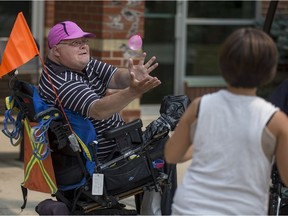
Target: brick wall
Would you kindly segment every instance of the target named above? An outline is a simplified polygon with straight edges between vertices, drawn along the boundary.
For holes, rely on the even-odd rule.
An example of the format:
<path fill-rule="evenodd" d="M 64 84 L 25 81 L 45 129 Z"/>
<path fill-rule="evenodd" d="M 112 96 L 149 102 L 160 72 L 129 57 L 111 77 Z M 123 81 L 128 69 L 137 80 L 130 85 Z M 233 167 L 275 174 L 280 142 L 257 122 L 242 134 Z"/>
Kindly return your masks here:
<path fill-rule="evenodd" d="M 189 86 L 185 81 L 184 86 L 184 94 L 188 96 L 192 102 L 196 97 L 200 97 L 204 95 L 205 94 L 212 93 L 225 88 L 223 85 L 221 88 L 221 86 L 199 87 L 195 87 Z"/>
<path fill-rule="evenodd" d="M 288 15 L 288 1 L 278 1 L 277 8 L 277 10 L 275 14 L 283 14 Z M 268 10 L 270 3 L 270 1 L 262 1 L 261 15 L 265 17 Z"/>
<path fill-rule="evenodd" d="M 125 52 L 128 52 L 125 47 L 129 38 L 133 35 L 138 33 L 143 36 L 144 32 L 144 1 L 124 1 L 85 1 L 85 4 L 81 1 L 45 1 L 45 35 L 47 36 L 49 29 L 55 24 L 64 20 L 70 20 L 76 22 L 80 27 L 86 31 L 95 33 L 97 38 L 92 41 L 91 50 L 92 55 L 104 60 L 108 63 L 116 64 L 116 66 L 125 66 L 127 56 Z M 130 56 L 137 57 L 138 53 L 129 52 Z M 46 47 L 46 53 L 47 51 L 47 45 Z"/>

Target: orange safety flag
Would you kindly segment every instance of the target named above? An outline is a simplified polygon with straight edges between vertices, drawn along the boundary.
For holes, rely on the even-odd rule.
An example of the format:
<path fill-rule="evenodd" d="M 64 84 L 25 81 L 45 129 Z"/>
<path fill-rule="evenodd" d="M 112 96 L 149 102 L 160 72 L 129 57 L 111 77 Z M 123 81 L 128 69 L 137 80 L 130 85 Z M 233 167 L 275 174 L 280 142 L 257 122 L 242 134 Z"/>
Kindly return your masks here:
<path fill-rule="evenodd" d="M 22 12 L 18 13 L 18 14 L 12 30 L 10 36 L 6 45 L 0 66 L 0 78 L 6 74 L 10 72 L 29 61 L 37 55 L 39 55 L 39 51 L 36 44 L 35 40 L 24 17 Z"/>

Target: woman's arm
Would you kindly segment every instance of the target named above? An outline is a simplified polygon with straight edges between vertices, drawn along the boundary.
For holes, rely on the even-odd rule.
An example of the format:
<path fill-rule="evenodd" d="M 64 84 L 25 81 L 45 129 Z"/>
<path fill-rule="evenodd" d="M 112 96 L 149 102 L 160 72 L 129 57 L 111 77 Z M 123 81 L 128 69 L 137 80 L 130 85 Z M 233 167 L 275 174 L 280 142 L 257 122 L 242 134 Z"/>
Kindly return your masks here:
<path fill-rule="evenodd" d="M 286 114 L 281 111 L 277 111 L 274 115 L 267 126 L 268 126 L 268 128 L 276 138 L 276 149 L 275 153 L 276 159 L 276 164 L 280 174 L 282 182 L 287 186 L 288 186 L 288 120 Z"/>
<path fill-rule="evenodd" d="M 165 146 L 164 152 L 165 160 L 169 163 L 173 163 L 173 164 L 186 161 L 192 158 L 192 149 L 191 130 L 193 126 L 193 123 L 197 120 L 197 116 L 198 108 L 200 101 L 201 97 L 194 99 L 185 112 L 181 118 L 174 132 L 167 142 Z"/>

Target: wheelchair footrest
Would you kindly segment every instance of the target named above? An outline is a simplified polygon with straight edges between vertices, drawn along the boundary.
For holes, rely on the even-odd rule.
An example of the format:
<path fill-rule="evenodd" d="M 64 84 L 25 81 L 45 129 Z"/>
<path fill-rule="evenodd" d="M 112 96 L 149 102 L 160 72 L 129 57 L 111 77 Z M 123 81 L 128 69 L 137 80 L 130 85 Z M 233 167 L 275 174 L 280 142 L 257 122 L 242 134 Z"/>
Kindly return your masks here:
<path fill-rule="evenodd" d="M 115 206 L 114 206 L 110 208 L 105 207 L 96 202 L 89 203 L 80 201 L 80 202 L 77 203 L 85 214 L 95 213 L 96 210 L 111 209 L 111 210 L 116 209 Z M 117 198 L 117 200 L 122 200 L 132 196 L 134 196 L 138 194 L 143 193 L 143 187 L 139 187 L 132 190 L 116 195 L 115 194 L 115 198 Z M 123 208 L 126 206 L 122 204 L 123 206 Z M 120 204 L 121 206 L 121 203 L 119 203 Z"/>
<path fill-rule="evenodd" d="M 87 213 L 88 212 L 83 212 L 87 215 L 137 215 L 137 211 L 133 209 L 128 209 L 122 208 L 124 209 L 97 209 Z M 82 213 L 80 211 L 79 214 L 76 215 L 79 215 Z"/>

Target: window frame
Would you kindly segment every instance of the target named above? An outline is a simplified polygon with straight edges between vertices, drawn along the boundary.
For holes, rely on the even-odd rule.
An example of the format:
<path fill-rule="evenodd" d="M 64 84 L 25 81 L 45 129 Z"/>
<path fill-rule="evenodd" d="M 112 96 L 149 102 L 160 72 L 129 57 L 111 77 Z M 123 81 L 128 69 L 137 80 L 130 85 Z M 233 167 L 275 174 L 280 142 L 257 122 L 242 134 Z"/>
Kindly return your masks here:
<path fill-rule="evenodd" d="M 177 0 L 176 19 L 175 32 L 176 44 L 175 59 L 174 90 L 174 94 L 184 94 L 184 83 L 192 84 L 200 87 L 203 86 L 204 88 L 208 78 L 209 80 L 209 85 L 225 85 L 225 80 L 220 76 L 186 76 L 186 70 L 187 38 L 187 29 L 189 25 L 231 25 L 240 26 L 255 25 L 256 21 L 261 17 L 261 8 L 262 4 L 261 1 L 255 1 L 255 17 L 250 19 L 246 19 L 240 18 L 239 19 L 233 18 L 234 19 L 228 18 L 194 18 L 188 17 L 188 1 Z"/>

